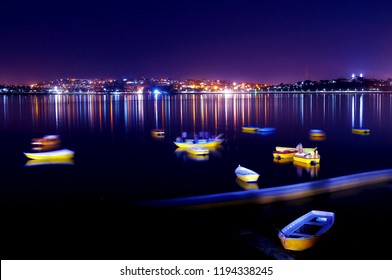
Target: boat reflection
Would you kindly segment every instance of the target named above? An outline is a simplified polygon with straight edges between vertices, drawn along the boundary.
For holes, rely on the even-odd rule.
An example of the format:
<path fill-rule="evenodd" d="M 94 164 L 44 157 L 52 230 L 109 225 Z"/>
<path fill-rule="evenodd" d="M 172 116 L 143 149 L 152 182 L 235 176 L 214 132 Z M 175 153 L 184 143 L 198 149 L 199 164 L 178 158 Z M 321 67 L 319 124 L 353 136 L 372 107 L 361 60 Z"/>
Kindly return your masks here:
<path fill-rule="evenodd" d="M 188 152 L 188 148 L 182 147 L 175 149 L 175 153 L 178 158 L 182 158 L 185 162 L 188 159 L 195 161 L 207 161 L 209 158 L 209 154 L 198 154 L 190 153 Z"/>
<path fill-rule="evenodd" d="M 322 141 L 326 139 L 326 132 L 324 130 L 318 129 L 313 129 L 309 130 L 309 136 L 310 140 L 315 141 Z"/>
<path fill-rule="evenodd" d="M 292 157 L 290 158 L 282 158 L 280 159 L 274 158 L 273 161 L 275 164 L 280 164 L 282 165 L 292 163 L 294 161 Z"/>
<path fill-rule="evenodd" d="M 259 189 L 259 187 L 257 183 L 257 182 L 248 183 L 242 180 L 237 177 L 236 179 L 236 183 L 242 188 L 248 190 L 255 189 Z"/>
<path fill-rule="evenodd" d="M 198 154 L 187 153 L 187 158 L 188 158 L 195 161 L 207 161 L 209 159 L 209 155 L 207 154 L 200 155 Z"/>
<path fill-rule="evenodd" d="M 74 165 L 74 160 L 72 159 L 31 159 L 33 160 L 29 160 L 25 163 L 25 167 L 39 166 L 48 165 Z"/>
<path fill-rule="evenodd" d="M 322 135 L 318 136 L 319 135 L 314 135 L 310 134 L 309 137 L 310 140 L 315 141 L 324 141 L 326 139 L 326 135 Z"/>
<path fill-rule="evenodd" d="M 296 161 L 293 161 L 293 165 L 296 167 L 297 171 L 297 175 L 302 178 L 304 170 L 308 175 L 309 173 L 312 178 L 318 177 L 318 173 L 320 169 L 320 164 L 312 165 L 313 164 L 304 163 Z"/>

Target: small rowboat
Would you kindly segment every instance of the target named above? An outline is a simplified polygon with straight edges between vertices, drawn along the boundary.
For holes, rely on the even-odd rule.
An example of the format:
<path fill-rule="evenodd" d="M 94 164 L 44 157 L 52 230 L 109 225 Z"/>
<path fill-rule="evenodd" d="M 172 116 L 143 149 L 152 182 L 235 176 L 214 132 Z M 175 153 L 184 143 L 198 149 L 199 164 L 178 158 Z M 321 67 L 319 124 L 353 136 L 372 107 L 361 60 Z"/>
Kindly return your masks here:
<path fill-rule="evenodd" d="M 298 152 L 293 155 L 293 158 L 294 162 L 296 161 L 307 164 L 311 164 L 314 165 L 319 163 L 320 161 L 320 156 L 317 151 L 309 152 L 301 152 L 303 153 Z"/>
<path fill-rule="evenodd" d="M 30 159 L 43 159 L 50 160 L 48 159 L 54 160 L 54 159 L 58 160 L 63 159 L 70 159 L 74 157 L 74 152 L 70 150 L 66 149 L 60 149 L 62 150 L 58 150 L 46 152 L 38 152 L 24 153 L 25 156 Z"/>
<path fill-rule="evenodd" d="M 370 129 L 362 128 L 352 128 L 352 133 L 355 134 L 370 134 Z"/>
<path fill-rule="evenodd" d="M 277 159 L 282 159 L 293 158 L 294 154 L 298 152 L 298 148 L 286 147 L 277 146 L 275 150 L 274 152 L 273 150 L 273 157 Z M 303 148 L 303 151 L 307 153 L 314 152 L 317 148 L 317 147 L 315 148 Z"/>
<path fill-rule="evenodd" d="M 236 183 L 242 188 L 246 190 L 250 190 L 259 189 L 259 184 L 258 186 L 257 182 L 246 182 L 242 180 L 237 177 L 236 179 Z"/>
<path fill-rule="evenodd" d="M 235 173 L 238 178 L 243 181 L 248 183 L 257 181 L 260 175 L 254 171 L 239 165 L 238 166 L 235 170 Z"/>
<path fill-rule="evenodd" d="M 294 154 L 298 151 L 297 150 L 293 150 L 277 151 L 275 150 L 273 153 L 273 157 L 276 159 L 284 159 L 293 158 Z"/>
<path fill-rule="evenodd" d="M 329 230 L 332 226 L 334 222 L 335 216 L 333 212 L 321 211 L 317 210 L 313 210 L 295 220 L 279 231 L 278 236 L 284 248 L 288 250 L 297 251 L 302 251 L 310 248 L 319 240 L 321 236 Z"/>
<path fill-rule="evenodd" d="M 243 132 L 257 132 L 260 128 L 256 126 L 243 126 L 242 129 Z"/>
<path fill-rule="evenodd" d="M 222 138 L 222 134 L 219 134 L 218 136 L 214 138 L 204 139 L 185 139 L 183 142 L 179 137 L 174 143 L 177 147 L 182 148 L 187 148 L 199 146 L 204 147 L 210 149 L 216 148 L 218 146 L 223 143 L 224 139 Z"/>

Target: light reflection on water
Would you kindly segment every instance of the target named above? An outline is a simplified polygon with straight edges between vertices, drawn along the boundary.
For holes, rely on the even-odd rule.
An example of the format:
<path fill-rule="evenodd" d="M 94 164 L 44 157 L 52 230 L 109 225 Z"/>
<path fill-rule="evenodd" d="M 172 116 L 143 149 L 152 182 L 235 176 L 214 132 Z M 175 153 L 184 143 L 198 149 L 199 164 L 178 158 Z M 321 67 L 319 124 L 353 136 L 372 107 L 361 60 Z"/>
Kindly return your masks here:
<path fill-rule="evenodd" d="M 79 94 L 71 95 L 2 95 L 0 99 L 0 143 L 5 149 L 0 167 L 2 171 L 2 203 L 9 205 L 40 204 L 52 201 L 67 205 L 79 200 L 83 204 L 117 201 L 126 202 L 161 199 L 178 199 L 182 197 L 237 193 L 246 194 L 274 187 L 310 182 L 359 173 L 391 168 L 392 148 L 392 95 L 384 93 L 365 93 L 269 94 L 196 94 L 165 96 L 153 96 L 126 94 L 108 95 Z M 390 204 L 391 192 L 384 188 L 369 189 L 356 192 L 326 192 L 289 200 L 272 200 L 262 204 L 258 218 L 266 220 L 273 219 L 282 225 L 311 208 L 323 208 L 337 212 L 337 226 L 341 231 L 348 229 L 339 224 L 339 217 L 349 218 L 353 211 L 366 215 L 392 212 Z M 48 134 L 59 134 L 62 139 L 62 146 L 75 151 L 75 158 L 72 164 L 37 164 L 32 168 L 22 153 L 30 148 L 30 139 Z M 206 131 L 213 135 L 224 134 L 225 140 L 221 147 L 209 153 L 208 157 L 194 158 L 185 152 L 177 151 L 173 141 L 185 131 L 193 136 Z M 295 147 L 300 142 L 305 147 L 317 147 L 322 159 L 318 166 L 301 166 L 289 160 L 275 162 L 271 153 L 276 146 Z M 240 164 L 257 171 L 261 175 L 256 185 L 245 186 L 236 180 L 234 170 Z M 277 130 L 273 134 L 251 133 L 242 133 L 241 126 L 273 127 Z M 309 129 L 321 129 L 327 133 L 323 138 L 312 138 L 309 134 Z M 370 128 L 371 133 L 365 136 L 353 134 L 351 128 Z M 161 138 L 154 137 L 150 132 L 154 129 L 162 129 L 166 134 Z"/>
<path fill-rule="evenodd" d="M 133 94 L 109 95 L 97 94 L 39 95 L 2 95 L 0 107 L 0 129 L 5 135 L 15 133 L 21 136 L 20 143 L 27 143 L 31 137 L 38 137 L 45 134 L 60 134 L 68 146 L 76 150 L 80 161 L 86 169 L 92 155 L 100 154 L 101 161 L 107 161 L 106 153 L 119 154 L 109 158 L 116 161 L 120 167 L 125 161 L 121 154 L 132 153 L 133 162 L 128 162 L 116 171 L 110 166 L 105 172 L 119 173 L 137 163 L 154 169 L 162 169 L 170 172 L 170 167 L 181 163 L 172 162 L 175 158 L 192 159 L 187 156 L 180 156 L 172 142 L 183 132 L 196 136 L 202 132 L 208 132 L 212 135 L 223 133 L 226 140 L 222 147 L 211 152 L 208 158 L 193 158 L 196 162 L 209 161 L 209 166 L 223 173 L 225 169 L 232 168 L 242 161 L 263 172 L 262 187 L 266 187 L 326 178 L 389 167 L 390 148 L 392 121 L 392 103 L 390 94 L 382 93 L 365 93 L 271 94 L 186 94 L 170 96 L 158 96 Z M 283 160 L 277 162 L 272 160 L 272 152 L 275 146 L 295 147 L 298 143 L 317 147 L 321 158 L 320 166 L 301 166 L 289 162 L 283 167 Z M 252 133 L 245 133 L 240 129 L 244 126 L 271 127 L 275 129 L 274 134 Z M 371 129 L 371 134 L 364 138 L 350 132 L 353 127 L 365 127 Z M 315 137 L 307 132 L 313 129 L 325 131 L 324 137 Z M 157 136 L 149 133 L 158 129 L 164 131 L 164 136 Z M 173 184 L 173 189 L 181 188 L 180 175 L 178 181 Z M 167 165 L 153 158 L 167 158 Z M 170 151 L 175 152 L 176 157 L 170 157 Z M 232 178 L 225 178 L 222 182 L 230 182 Z M 382 157 L 376 152 L 383 149 Z M 120 174 L 127 179 L 130 174 Z M 182 190 L 177 195 L 187 195 Z M 210 171 L 204 173 L 213 176 Z"/>

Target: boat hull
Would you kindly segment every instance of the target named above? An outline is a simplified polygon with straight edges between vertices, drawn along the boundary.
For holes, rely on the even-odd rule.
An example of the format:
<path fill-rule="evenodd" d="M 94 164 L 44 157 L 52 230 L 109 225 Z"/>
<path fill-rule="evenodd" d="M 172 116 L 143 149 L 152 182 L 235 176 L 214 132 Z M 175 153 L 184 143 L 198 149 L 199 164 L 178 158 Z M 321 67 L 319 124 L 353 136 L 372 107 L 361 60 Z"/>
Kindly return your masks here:
<path fill-rule="evenodd" d="M 287 147 L 283 147 L 277 146 L 275 151 L 273 153 L 273 157 L 277 159 L 282 159 L 293 158 L 293 157 L 298 150 L 295 148 Z M 306 153 L 315 151 L 318 148 L 303 148 L 303 151 Z"/>
<path fill-rule="evenodd" d="M 294 162 L 298 162 L 313 165 L 311 164 L 315 165 L 313 164 L 318 164 L 320 163 L 320 159 L 319 157 L 317 158 L 308 158 L 296 156 L 294 154 L 293 158 Z"/>
<path fill-rule="evenodd" d="M 273 157 L 277 159 L 285 159 L 292 158 L 294 156 L 295 152 L 284 152 L 274 151 L 273 153 Z"/>
<path fill-rule="evenodd" d="M 73 165 L 74 163 L 73 159 L 30 159 L 32 160 L 28 160 L 25 165 L 26 167 L 33 166 L 52 165 Z"/>
<path fill-rule="evenodd" d="M 259 175 L 238 175 L 237 173 L 237 177 L 241 180 L 247 183 L 257 182 L 257 181 L 259 177 Z"/>
<path fill-rule="evenodd" d="M 259 127 L 251 126 L 244 126 L 243 128 L 242 126 L 242 131 L 247 132 L 256 132 L 260 129 Z"/>
<path fill-rule="evenodd" d="M 279 231 L 278 236 L 283 247 L 288 250 L 297 251 L 302 251 L 308 249 L 312 247 L 318 242 L 322 235 L 328 231 L 332 226 L 334 222 L 335 217 L 334 213 L 325 211 L 313 210 L 295 220 Z"/>
<path fill-rule="evenodd" d="M 353 128 L 352 131 L 352 133 L 357 134 L 370 134 L 370 129 L 357 129 Z"/>
<path fill-rule="evenodd" d="M 72 159 L 74 156 L 74 152 L 66 149 L 57 151 L 50 152 L 46 152 L 28 153 L 24 153 L 26 157 L 30 159 L 43 160 L 61 160 Z"/>
<path fill-rule="evenodd" d="M 257 182 L 258 179 L 260 175 L 252 170 L 239 166 L 238 166 L 235 171 L 237 178 L 247 183 L 250 183 Z"/>
<path fill-rule="evenodd" d="M 182 148 L 199 147 L 211 148 L 215 148 L 220 145 L 223 141 L 224 140 L 215 140 L 217 141 L 213 141 L 202 143 L 197 143 L 179 142 L 175 141 L 174 143 L 177 147 Z"/>
<path fill-rule="evenodd" d="M 285 237 L 280 238 L 280 241 L 283 247 L 288 250 L 295 251 L 301 251 L 306 250 L 312 247 L 317 243 L 320 238 L 320 236 L 316 236 L 318 237 L 306 238 L 297 239 L 287 238 L 283 238 Z"/>

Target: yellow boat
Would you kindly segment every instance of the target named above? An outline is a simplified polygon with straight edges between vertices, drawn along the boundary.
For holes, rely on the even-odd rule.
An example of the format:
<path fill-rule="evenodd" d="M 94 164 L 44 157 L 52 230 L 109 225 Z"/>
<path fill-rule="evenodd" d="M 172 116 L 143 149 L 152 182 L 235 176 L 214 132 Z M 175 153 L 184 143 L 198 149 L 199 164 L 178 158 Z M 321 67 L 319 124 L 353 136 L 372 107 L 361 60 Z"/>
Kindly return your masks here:
<path fill-rule="evenodd" d="M 370 129 L 360 128 L 352 128 L 352 133 L 355 134 L 370 134 Z"/>
<path fill-rule="evenodd" d="M 275 151 L 279 151 L 283 152 L 284 151 L 289 151 L 296 152 L 299 150 L 295 147 L 290 147 L 276 146 L 275 149 Z M 313 147 L 315 148 L 303 148 L 304 151 L 308 152 L 313 151 L 317 149 L 317 147 Z"/>
<path fill-rule="evenodd" d="M 35 166 L 50 165 L 72 165 L 74 164 L 74 160 L 72 159 L 30 159 L 32 160 L 28 160 L 25 165 L 27 167 Z"/>
<path fill-rule="evenodd" d="M 284 158 L 279 159 L 275 157 L 274 156 L 273 162 L 277 164 L 286 164 L 291 163 L 293 162 L 293 158 L 292 157 L 290 158 L 286 158 L 282 159 Z"/>
<path fill-rule="evenodd" d="M 261 127 L 253 126 L 244 126 L 242 127 L 241 127 L 243 132 L 257 132 L 260 128 Z"/>
<path fill-rule="evenodd" d="M 281 159 L 288 159 L 293 158 L 294 155 L 297 150 L 293 151 L 289 150 L 283 151 L 276 151 L 276 149 L 273 153 L 273 157 L 276 159 L 280 160 Z"/>
<path fill-rule="evenodd" d="M 174 140 L 174 144 L 178 147 L 181 148 L 200 147 L 204 147 L 209 149 L 213 149 L 222 144 L 224 140 L 222 137 L 222 134 L 221 134 L 217 136 L 218 137 L 207 139 L 186 139 L 182 141 L 180 137 L 179 136 L 175 142 Z"/>
<path fill-rule="evenodd" d="M 254 171 L 239 165 L 238 166 L 235 170 L 235 173 L 238 178 L 243 181 L 248 183 L 257 181 L 260 175 Z"/>
<path fill-rule="evenodd" d="M 259 189 L 259 187 L 257 183 L 258 182 L 251 182 L 249 183 L 242 180 L 237 177 L 236 179 L 236 183 L 242 188 L 246 190 Z"/>
<path fill-rule="evenodd" d="M 302 251 L 311 248 L 321 237 L 325 233 L 331 228 L 334 223 L 335 217 L 334 213 L 325 211 L 313 210 L 295 220 L 279 231 L 278 236 L 284 248 L 288 250 L 297 251 Z"/>
<path fill-rule="evenodd" d="M 317 151 L 309 152 L 301 152 L 303 153 L 298 152 L 293 155 L 293 159 L 295 163 L 297 161 L 299 162 L 307 164 L 312 164 L 314 165 L 319 163 L 320 161 L 320 156 Z"/>
<path fill-rule="evenodd" d="M 46 152 L 30 152 L 32 153 L 25 152 L 24 154 L 27 158 L 31 159 L 48 160 L 48 159 L 55 160 L 68 159 L 72 159 L 74 156 L 74 152 L 70 150 L 66 149 L 60 149 L 62 150 L 58 150 Z"/>
<path fill-rule="evenodd" d="M 277 159 L 284 159 L 293 158 L 294 154 L 299 151 L 298 150 L 297 148 L 289 147 L 285 147 L 277 146 L 273 152 L 273 157 Z M 317 148 L 317 147 L 315 148 L 303 148 L 301 149 L 305 152 L 312 152 L 316 150 Z"/>

